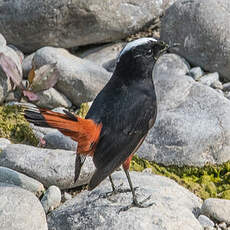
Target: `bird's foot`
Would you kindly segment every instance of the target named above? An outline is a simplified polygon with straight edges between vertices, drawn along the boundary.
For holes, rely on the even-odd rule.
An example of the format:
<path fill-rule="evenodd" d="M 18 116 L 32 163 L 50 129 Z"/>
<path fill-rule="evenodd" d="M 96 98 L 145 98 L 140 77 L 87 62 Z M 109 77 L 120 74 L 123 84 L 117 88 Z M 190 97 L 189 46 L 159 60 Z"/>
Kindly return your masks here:
<path fill-rule="evenodd" d="M 153 205 L 153 203 L 147 204 L 143 204 L 151 198 L 151 196 L 148 197 L 143 200 L 144 201 L 138 202 L 136 198 L 134 198 L 132 203 L 129 205 L 120 209 L 118 212 L 119 213 L 123 211 L 126 211 L 133 207 L 144 208 L 145 208 L 149 207 Z"/>
<path fill-rule="evenodd" d="M 120 184 L 117 188 L 115 188 L 111 191 L 104 194 L 102 194 L 101 193 L 100 198 L 108 198 L 117 194 L 122 193 L 126 193 L 131 192 L 131 189 L 123 189 L 121 188 L 123 184 L 124 183 Z M 135 191 L 138 187 L 135 187 L 134 190 Z"/>

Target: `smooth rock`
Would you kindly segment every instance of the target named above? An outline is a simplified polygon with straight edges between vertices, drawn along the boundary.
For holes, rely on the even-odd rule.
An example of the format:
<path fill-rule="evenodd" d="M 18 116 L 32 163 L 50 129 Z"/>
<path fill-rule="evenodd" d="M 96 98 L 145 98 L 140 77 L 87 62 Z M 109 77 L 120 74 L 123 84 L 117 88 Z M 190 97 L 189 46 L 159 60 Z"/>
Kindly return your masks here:
<path fill-rule="evenodd" d="M 222 95 L 218 93 L 213 89 L 197 82 L 187 75 L 188 71 L 188 67 L 180 57 L 174 54 L 166 54 L 159 58 L 154 68 L 153 74 L 153 78 L 157 95 L 158 107 L 157 119 L 155 125 L 149 132 L 144 142 L 138 151 L 138 155 L 146 159 L 167 165 L 176 165 L 180 166 L 185 165 L 203 166 L 207 163 L 216 164 L 220 164 L 230 160 L 230 102 Z"/>
<path fill-rule="evenodd" d="M 198 80 L 204 75 L 204 71 L 199 67 L 194 67 L 190 69 L 189 74 L 193 79 L 197 81 Z"/>
<path fill-rule="evenodd" d="M 223 87 L 222 83 L 218 80 L 217 80 L 215 81 L 211 84 L 211 86 L 212 88 L 222 90 L 223 88 Z"/>
<path fill-rule="evenodd" d="M 118 229 L 123 230 L 134 229 L 171 230 L 199 230 L 203 229 L 199 222 L 193 214 L 201 207 L 201 200 L 186 189 L 169 179 L 165 177 L 134 172 L 131 172 L 131 179 L 135 182 L 134 186 L 140 186 L 136 188 L 137 199 L 140 201 L 151 195 L 151 199 L 146 202 L 146 204 L 153 203 L 153 205 L 147 208 L 132 208 L 127 211 L 118 213 L 120 209 L 128 205 L 132 202 L 132 197 L 131 192 L 119 193 L 108 198 L 99 197 L 107 192 L 111 191 L 111 185 L 108 179 L 102 182 L 97 188 L 90 192 L 84 191 L 79 194 L 74 198 L 66 202 L 61 206 L 49 214 L 47 219 L 49 228 L 53 230 L 94 229 L 104 230 L 109 229 L 113 230 Z M 122 172 L 114 172 L 112 177 L 116 185 L 123 183 L 122 188 L 129 188 L 125 174 Z"/>
<path fill-rule="evenodd" d="M 2 150 L 7 147 L 7 146 L 11 144 L 11 143 L 8 139 L 4 138 L 0 138 L 0 153 L 1 151 Z"/>
<path fill-rule="evenodd" d="M 207 1 L 193 0 L 178 0 L 166 11 L 161 23 L 161 39 L 171 44 L 175 43 L 180 43 L 181 45 L 175 48 L 175 52 L 183 56 L 191 63 L 196 66 L 199 66 L 208 72 L 218 72 L 227 79 L 230 79 L 230 38 L 230 29 L 229 24 L 230 16 L 229 12 L 230 4 L 230 0 L 211 0 Z"/>
<path fill-rule="evenodd" d="M 36 105 L 40 107 L 51 109 L 58 107 L 63 107 L 70 108 L 72 105 L 71 101 L 64 95 L 56 90 L 57 89 L 51 88 L 46 90 L 38 92 L 35 94 L 38 96 L 39 100 L 35 102 Z"/>
<path fill-rule="evenodd" d="M 58 131 L 54 131 L 54 132 L 49 133 L 45 135 L 43 139 L 44 139 L 46 143 L 45 146 L 47 148 L 56 149 L 60 149 L 76 151 L 77 147 L 77 142 L 73 141 L 71 138 L 64 135 Z"/>
<path fill-rule="evenodd" d="M 86 1 L 82 0 L 74 1 L 65 0 L 59 1 L 48 0 L 42 1 L 24 0 L 20 0 L 16 5 L 14 1 L 0 1 L 0 7 L 1 13 L 0 30 L 8 42 L 14 44 L 22 50 L 27 53 L 48 45 L 59 47 L 69 48 L 79 46 L 98 43 L 104 43 L 121 39 L 127 37 L 127 35 L 139 30 L 144 26 L 150 23 L 156 18 L 162 15 L 165 9 L 176 0 L 161 1 L 159 0 L 148 1 L 150 0 L 131 0 L 118 0 L 114 1 L 100 0 L 94 0 Z"/>
<path fill-rule="evenodd" d="M 225 222 L 222 222 L 217 225 L 223 230 L 226 230 L 227 228 L 227 226 Z"/>
<path fill-rule="evenodd" d="M 230 91 L 230 82 L 226 83 L 224 83 L 223 86 L 223 91 Z"/>
<path fill-rule="evenodd" d="M 204 215 L 200 215 L 198 218 L 198 220 L 200 223 L 204 228 L 207 227 L 214 227 L 214 225 L 215 225 L 213 221 L 208 218 L 208 217 Z"/>
<path fill-rule="evenodd" d="M 50 186 L 46 192 L 45 193 L 41 200 L 41 203 L 45 211 L 45 213 L 47 213 L 53 210 L 59 206 L 61 202 L 61 192 L 59 188 L 55 186 Z"/>
<path fill-rule="evenodd" d="M 0 184 L 0 216 L 1 230 L 48 230 L 47 226 L 46 217 L 44 211 L 40 202 L 35 195 L 30 192 L 15 186 L 4 184 Z"/>
<path fill-rule="evenodd" d="M 37 196 L 40 197 L 45 190 L 43 185 L 38 181 L 34 179 L 23 174 L 8 168 L 0 166 L 0 183 L 4 183 L 11 184 L 18 186 L 33 193 Z"/>
<path fill-rule="evenodd" d="M 201 208 L 201 214 L 205 215 L 209 217 L 214 220 L 216 220 L 220 222 L 224 222 L 228 224 L 229 226 L 230 222 L 230 200 L 221 199 L 215 198 L 210 198 L 205 200 Z"/>
<path fill-rule="evenodd" d="M 200 77 L 199 82 L 205 85 L 210 86 L 214 83 L 214 82 L 219 81 L 219 75 L 216 71 L 215 73 L 211 73 L 204 75 L 201 79 Z"/>
<path fill-rule="evenodd" d="M 106 64 L 110 61 L 116 60 L 116 59 L 123 47 L 124 47 L 125 43 L 117 43 L 113 44 L 109 44 L 95 48 L 87 50 L 79 56 L 82 57 L 84 59 L 86 59 L 93 62 L 94 63 L 105 68 L 109 64 Z M 112 72 L 111 70 L 110 72 Z"/>
<path fill-rule="evenodd" d="M 87 184 L 92 175 L 95 168 L 91 158 L 87 158 L 81 170 L 80 176 L 76 183 L 74 183 L 75 161 L 75 152 L 71 151 L 61 150 L 55 149 L 57 150 L 38 148 L 26 145 L 18 144 L 12 144 L 3 150 L 0 155 L 0 166 L 7 167 L 15 170 L 25 174 L 36 179 L 41 182 L 44 186 L 48 187 L 52 185 L 56 185 L 61 189 L 65 189 L 83 185 L 83 184 Z"/>
<path fill-rule="evenodd" d="M 34 61 L 34 65 L 38 68 L 46 64 L 57 63 L 57 67 L 60 77 L 55 87 L 58 91 L 64 94 L 73 104 L 78 105 L 84 102 L 92 101 L 98 93 L 104 86 L 110 78 L 110 73 L 103 68 L 87 60 L 82 59 L 70 54 L 67 50 L 59 48 L 48 47 L 44 47 L 36 52 L 33 59 Z"/>
<path fill-rule="evenodd" d="M 64 202 L 68 200 L 72 199 L 72 195 L 66 192 L 64 192 L 63 196 L 63 200 Z"/>

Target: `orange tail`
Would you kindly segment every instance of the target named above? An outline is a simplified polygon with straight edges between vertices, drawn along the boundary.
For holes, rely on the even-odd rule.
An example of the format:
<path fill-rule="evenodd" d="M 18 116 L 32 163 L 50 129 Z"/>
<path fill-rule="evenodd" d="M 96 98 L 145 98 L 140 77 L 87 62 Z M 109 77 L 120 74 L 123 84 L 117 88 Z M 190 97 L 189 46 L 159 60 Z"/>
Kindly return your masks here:
<path fill-rule="evenodd" d="M 73 140 L 78 142 L 78 147 L 77 152 L 80 154 L 93 155 L 96 145 L 99 139 L 102 126 L 102 124 L 96 124 L 93 120 L 89 119 L 85 119 L 78 117 L 67 111 L 63 114 L 45 109 L 31 108 L 26 108 L 24 111 L 24 115 L 27 120 L 32 123 L 38 126 L 56 128 L 65 135 L 71 137 Z"/>

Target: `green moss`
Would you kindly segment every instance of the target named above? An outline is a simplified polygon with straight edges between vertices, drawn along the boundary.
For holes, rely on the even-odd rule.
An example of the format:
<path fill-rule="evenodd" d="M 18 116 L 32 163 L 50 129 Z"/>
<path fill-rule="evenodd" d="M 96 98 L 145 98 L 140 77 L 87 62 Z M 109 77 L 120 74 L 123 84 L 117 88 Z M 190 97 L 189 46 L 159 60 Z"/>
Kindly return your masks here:
<path fill-rule="evenodd" d="M 2 137 L 6 138 L 10 140 L 14 143 L 26 143 L 34 145 L 38 145 L 38 142 L 31 129 L 28 122 L 24 119 L 21 108 L 16 106 L 0 106 L 0 137 Z"/>
<path fill-rule="evenodd" d="M 146 160 L 141 159 L 134 155 L 131 165 L 130 170 L 141 171 L 146 168 L 151 168 L 153 173 L 159 175 L 165 176 L 170 178 L 174 180 L 194 193 L 200 197 L 200 198 L 205 199 L 212 197 L 222 198 L 226 199 L 230 199 L 230 162 L 227 162 L 221 165 L 207 165 L 203 167 L 192 167 L 186 166 L 182 167 L 174 166 L 164 166 L 153 162 L 149 162 Z"/>
<path fill-rule="evenodd" d="M 80 109 L 77 111 L 76 115 L 77 115 L 84 118 L 86 115 L 89 109 L 89 104 L 87 103 L 83 103 L 80 105 Z"/>

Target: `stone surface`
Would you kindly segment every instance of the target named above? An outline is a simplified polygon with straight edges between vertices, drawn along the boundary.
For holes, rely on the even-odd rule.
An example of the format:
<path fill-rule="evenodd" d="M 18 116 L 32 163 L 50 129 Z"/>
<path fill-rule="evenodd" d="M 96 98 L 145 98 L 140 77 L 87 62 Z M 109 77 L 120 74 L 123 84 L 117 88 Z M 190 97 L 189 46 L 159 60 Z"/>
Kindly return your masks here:
<path fill-rule="evenodd" d="M 58 107 L 64 107 L 68 108 L 72 106 L 72 104 L 70 100 L 64 95 L 59 92 L 55 89 L 54 88 L 51 88 L 46 90 L 36 93 L 37 97 L 38 95 L 39 100 L 35 102 L 36 105 L 40 107 L 51 109 Z"/>
<path fill-rule="evenodd" d="M 34 56 L 34 63 L 37 69 L 38 68 L 46 64 L 57 63 L 57 68 L 60 75 L 58 82 L 55 86 L 57 90 L 65 95 L 73 104 L 78 105 L 84 102 L 92 101 L 98 93 L 104 86 L 110 78 L 110 73 L 103 68 L 87 60 L 82 59 L 70 54 L 67 50 L 59 48 L 48 47 L 44 47 L 36 52 Z"/>
<path fill-rule="evenodd" d="M 83 191 L 74 198 L 66 202 L 57 209 L 48 215 L 48 223 L 49 229 L 56 230 L 91 229 L 98 229 L 102 230 L 111 229 L 111 230 L 116 229 L 124 230 L 131 229 L 145 230 L 149 229 L 158 230 L 199 230 L 203 229 L 194 215 L 201 205 L 201 200 L 193 194 L 173 181 L 165 177 L 134 172 L 131 172 L 131 176 L 135 186 L 139 186 L 136 190 L 138 200 L 141 200 L 151 195 L 151 199 L 145 203 L 153 203 L 152 207 L 144 208 L 132 208 L 127 211 L 118 213 L 120 209 L 128 205 L 132 202 L 132 197 L 131 192 L 124 193 L 120 193 L 108 198 L 99 197 L 107 192 L 111 191 L 111 186 L 109 180 L 107 179 L 91 192 Z M 121 172 L 115 172 L 112 176 L 116 185 L 123 183 L 122 188 L 128 188 L 127 178 L 126 178 L 124 173 L 120 171 Z"/>
<path fill-rule="evenodd" d="M 210 198 L 205 200 L 202 206 L 201 211 L 202 214 L 207 216 L 214 220 L 216 220 L 220 222 L 224 222 L 228 224 L 229 226 L 230 222 L 230 200 L 220 199 L 214 198 Z"/>
<path fill-rule="evenodd" d="M 198 80 L 204 75 L 204 71 L 199 67 L 193 67 L 195 68 L 191 68 L 189 72 L 189 74 L 194 80 Z"/>
<path fill-rule="evenodd" d="M 41 200 L 41 203 L 45 211 L 45 213 L 49 213 L 48 212 L 53 210 L 59 206 L 61 202 L 61 192 L 59 188 L 55 186 L 50 186 L 46 192 L 45 193 Z"/>
<path fill-rule="evenodd" d="M 77 142 L 73 141 L 71 138 L 64 135 L 58 131 L 54 131 L 50 133 L 49 133 L 43 137 L 46 143 L 45 146 L 46 148 L 57 149 L 62 149 L 76 151 L 77 147 Z"/>
<path fill-rule="evenodd" d="M 200 77 L 199 82 L 205 85 L 210 86 L 214 83 L 214 82 L 219 81 L 219 75 L 216 71 L 215 73 L 211 73 L 204 75 L 201 79 Z"/>
<path fill-rule="evenodd" d="M 1 230 L 48 230 L 47 226 L 46 217 L 44 211 L 40 202 L 35 195 L 30 192 L 15 186 L 4 184 L 0 184 L 0 216 Z"/>
<path fill-rule="evenodd" d="M 71 151 L 61 150 L 56 149 L 56 150 L 47 149 L 39 148 L 34 147 L 20 144 L 12 144 L 3 150 L 0 155 L 0 166 L 7 167 L 15 170 L 30 176 L 44 184 L 44 186 L 48 187 L 52 185 L 56 185 L 61 189 L 65 189 L 87 184 L 95 168 L 91 158 L 87 158 L 81 170 L 80 176 L 77 182 L 74 185 L 75 159 L 75 152 Z"/>
<path fill-rule="evenodd" d="M 189 165 L 202 166 L 207 163 L 221 163 L 230 160 L 230 102 L 222 95 L 218 93 L 213 89 L 209 87 L 196 82 L 190 77 L 185 74 L 189 72 L 187 66 L 180 57 L 174 54 L 166 54 L 159 58 L 154 68 L 153 77 L 155 83 L 158 103 L 158 113 L 156 123 L 147 136 L 144 142 L 138 151 L 139 156 L 146 158 L 146 159 L 167 165 Z"/>
<path fill-rule="evenodd" d="M 116 43 L 114 44 L 109 44 L 95 48 L 90 49 L 81 54 L 80 57 L 91 61 L 96 64 L 101 66 L 105 68 L 108 68 L 108 62 L 114 61 L 115 60 L 122 49 L 124 47 L 125 43 Z M 110 71 L 108 72 L 113 72 L 109 69 Z"/>
<path fill-rule="evenodd" d="M 0 183 L 4 183 L 11 184 L 18 186 L 33 193 L 37 196 L 40 197 L 45 190 L 43 185 L 38 181 L 23 174 L 8 168 L 4 167 L 0 167 Z"/>
<path fill-rule="evenodd" d="M 8 139 L 4 138 L 0 138 L 0 151 L 7 147 L 10 143 L 11 145 L 11 143 Z"/>
<path fill-rule="evenodd" d="M 230 91 L 230 82 L 226 83 L 224 83 L 223 86 L 223 91 Z"/>
<path fill-rule="evenodd" d="M 219 89 L 222 90 L 223 88 L 223 84 L 218 80 L 214 81 L 211 85 L 211 87 L 215 89 Z"/>
<path fill-rule="evenodd" d="M 230 72 L 230 38 L 230 27 L 228 22 L 230 18 L 229 10 L 230 8 L 230 0 L 211 0 L 207 1 L 193 0 L 180 0 L 175 2 L 166 12 L 161 24 L 161 39 L 167 42 L 174 43 L 179 43 L 182 45 L 176 48 L 176 52 L 183 56 L 191 63 L 196 66 L 200 66 L 205 70 L 209 72 L 218 72 L 227 79 L 230 79 L 229 70 Z"/>
<path fill-rule="evenodd" d="M 198 218 L 198 220 L 200 223 L 204 228 L 207 227 L 214 227 L 214 225 L 215 225 L 213 221 L 208 218 L 208 217 L 204 215 L 200 215 Z"/>
<path fill-rule="evenodd" d="M 108 42 L 118 40 L 125 37 L 129 34 L 141 29 L 144 25 L 148 24 L 163 13 L 165 9 L 176 0 L 169 0 L 166 1 L 156 0 L 151 1 L 147 0 L 118 0 L 114 1 L 100 0 L 91 0 L 87 1 L 83 0 L 74 1 L 64 0 L 60 1 L 48 0 L 42 1 L 24 0 L 20 0 L 16 5 L 14 1 L 0 1 L 1 17 L 0 30 L 5 37 L 7 41 L 15 45 L 27 53 L 48 45 L 57 46 L 68 48 L 83 45 Z"/>

